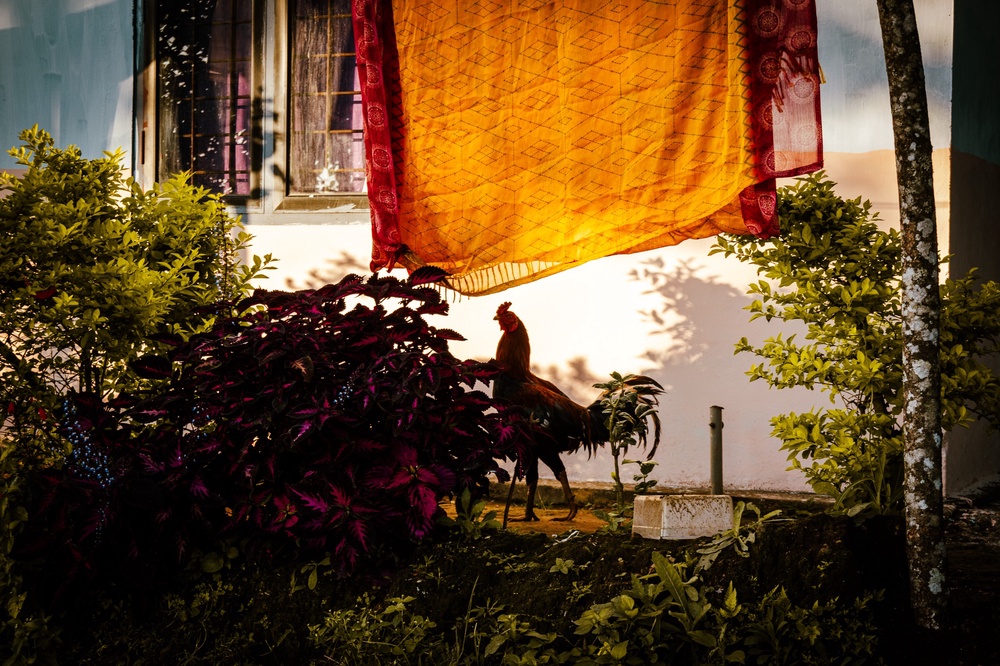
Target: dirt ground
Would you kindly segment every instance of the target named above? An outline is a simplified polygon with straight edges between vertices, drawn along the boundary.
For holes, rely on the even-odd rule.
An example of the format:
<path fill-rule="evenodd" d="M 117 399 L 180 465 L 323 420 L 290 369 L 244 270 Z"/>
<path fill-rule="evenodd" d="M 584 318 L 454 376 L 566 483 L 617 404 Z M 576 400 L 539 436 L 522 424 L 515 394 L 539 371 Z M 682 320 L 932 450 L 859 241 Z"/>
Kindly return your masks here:
<path fill-rule="evenodd" d="M 571 522 L 563 520 L 567 515 L 567 509 L 563 507 L 556 507 L 540 509 L 536 508 L 535 513 L 539 520 L 523 522 L 524 509 L 523 505 L 511 506 L 508 525 L 508 529 L 520 532 L 533 532 L 550 535 L 556 535 L 572 530 L 588 533 L 595 532 L 606 526 L 607 522 L 596 516 L 589 508 L 581 508 Z M 491 501 L 487 506 L 487 511 L 496 511 L 498 520 L 502 520 L 504 509 L 504 504 L 497 501 Z"/>

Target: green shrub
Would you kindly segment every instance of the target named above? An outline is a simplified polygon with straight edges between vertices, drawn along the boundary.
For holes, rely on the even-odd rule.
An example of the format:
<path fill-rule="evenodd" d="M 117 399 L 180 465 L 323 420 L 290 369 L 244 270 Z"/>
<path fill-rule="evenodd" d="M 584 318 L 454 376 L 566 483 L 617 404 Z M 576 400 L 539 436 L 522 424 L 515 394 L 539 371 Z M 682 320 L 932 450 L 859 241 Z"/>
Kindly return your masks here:
<path fill-rule="evenodd" d="M 836 508 L 854 516 L 898 511 L 902 501 L 902 368 L 900 235 L 894 230 L 882 231 L 868 201 L 846 200 L 833 193 L 834 185 L 820 171 L 780 190 L 778 210 L 782 231 L 781 238 L 763 240 L 747 236 L 720 236 L 712 250 L 755 266 L 762 279 L 749 287 L 757 299 L 748 307 L 753 317 L 804 324 L 804 341 L 780 333 L 756 347 L 743 338 L 736 346 L 737 352 L 749 352 L 763 360 L 748 371 L 751 381 L 761 380 L 776 388 L 803 387 L 827 393 L 834 407 L 802 413 L 781 414 L 772 419 L 773 435 L 780 439 L 794 469 L 801 469 L 814 490 L 837 498 Z M 994 282 L 978 283 L 973 271 L 959 280 L 947 280 L 941 287 L 941 323 L 942 422 L 945 429 L 968 424 L 974 415 L 1000 424 L 1000 381 L 983 359 L 997 352 L 1000 330 L 1000 287 Z"/>
<path fill-rule="evenodd" d="M 0 172 L 0 256 L 0 570 L 0 604 L 5 609 L 0 627 L 1 658 L 26 662 L 52 651 L 55 634 L 48 631 L 46 617 L 27 595 L 9 554 L 27 519 L 27 480 L 38 470 L 57 469 L 74 450 L 65 432 L 67 396 L 82 394 L 99 403 L 143 391 L 157 383 L 137 377 L 129 363 L 211 327 L 223 304 L 249 291 L 250 283 L 271 260 L 255 258 L 249 266 L 240 264 L 240 256 L 250 238 L 228 214 L 219 198 L 189 184 L 183 174 L 146 191 L 123 173 L 121 151 L 93 160 L 84 159 L 77 147 L 55 148 L 51 135 L 35 127 L 19 134 L 24 145 L 9 152 L 26 171 L 19 177 Z"/>
<path fill-rule="evenodd" d="M 442 637 L 434 634 L 435 622 L 411 611 L 407 606 L 415 599 L 411 597 L 389 598 L 382 607 L 373 604 L 367 594 L 357 600 L 356 607 L 327 613 L 322 624 L 309 627 L 310 642 L 343 666 L 377 664 L 444 663 L 446 648 Z"/>
<path fill-rule="evenodd" d="M 847 604 L 835 599 L 805 607 L 792 604 L 784 590 L 778 587 L 754 604 L 738 603 L 736 589 L 730 584 L 717 607 L 712 604 L 697 577 L 687 577 L 690 562 L 673 563 L 659 553 L 653 553 L 653 573 L 632 579 L 632 586 L 609 601 L 592 605 L 575 619 L 575 635 L 540 630 L 538 619 L 506 612 L 502 605 L 470 606 L 465 616 L 442 623 L 413 611 L 413 596 L 390 598 L 378 603 L 365 594 L 351 606 L 326 613 L 323 623 L 309 626 L 310 643 L 331 659 L 344 664 L 485 664 L 520 665 L 555 664 L 757 664 L 871 664 L 877 647 L 871 605 L 876 596 L 871 594 Z"/>
<path fill-rule="evenodd" d="M 216 553 L 202 553 L 146 606 L 104 587 L 65 627 L 66 663 L 237 664 L 452 664 L 485 665 L 582 664 L 846 664 L 879 663 L 874 601 L 880 597 L 853 586 L 838 599 L 815 591 L 790 574 L 788 593 L 774 582 L 780 575 L 769 575 L 765 587 L 738 599 L 736 588 L 755 590 L 757 580 L 746 577 L 736 585 L 725 583 L 726 553 L 711 570 L 713 577 L 691 574 L 702 569 L 695 544 L 679 545 L 672 555 L 653 554 L 653 547 L 607 536 L 565 536 L 559 540 L 498 530 L 471 540 L 455 525 L 450 535 L 439 531 L 385 579 L 361 574 L 338 578 L 326 561 L 305 562 L 277 553 L 252 552 L 257 539 L 218 545 Z M 751 558 L 768 556 L 758 548 L 774 541 L 745 539 Z M 582 604 L 572 595 L 583 590 L 597 601 Z M 821 516 L 826 524 L 851 522 Z"/>
<path fill-rule="evenodd" d="M 66 425 L 75 449 L 63 467 L 35 474 L 36 498 L 21 542 L 54 587 L 52 598 L 80 594 L 96 581 L 140 589 L 165 583 L 195 550 L 209 550 L 220 537 L 251 539 L 259 548 L 268 543 L 291 557 L 328 558 L 339 575 L 408 549 L 431 532 L 445 496 L 486 487 L 488 474 L 505 475 L 496 459 L 512 458 L 517 429 L 475 383 L 488 381 L 494 371 L 487 364 L 457 359 L 448 350 L 450 340 L 462 339 L 456 332 L 431 325 L 427 316 L 447 313 L 448 305 L 433 285 L 445 276 L 439 269 L 423 268 L 404 281 L 391 276 L 349 277 L 319 289 L 294 292 L 258 290 L 240 304 L 241 315 L 219 318 L 213 327 L 163 356 L 144 355 L 134 365 L 142 376 L 170 378 L 154 396 L 130 404 L 120 399 L 113 405 L 79 396 L 68 403 Z"/>
<path fill-rule="evenodd" d="M 847 604 L 835 599 L 822 603 L 816 602 L 810 607 L 800 607 L 792 604 L 784 590 L 776 587 L 753 608 L 749 609 L 740 629 L 739 651 L 733 654 L 743 663 L 760 664 L 797 664 L 821 666 L 830 664 L 859 665 L 875 663 L 877 640 L 872 628 L 872 602 L 880 599 L 880 594 L 868 594 Z"/>
<path fill-rule="evenodd" d="M 128 363 L 145 353 L 165 348 L 164 338 L 185 339 L 212 326 L 218 305 L 249 291 L 251 282 L 271 259 L 254 258 L 252 265 L 241 265 L 239 256 L 250 239 L 216 196 L 189 184 L 184 174 L 146 191 L 124 174 L 120 150 L 92 160 L 84 159 L 77 147 L 55 148 L 51 135 L 35 127 L 19 134 L 24 145 L 9 152 L 27 171 L 19 177 L 0 173 L 0 189 L 9 191 L 0 201 L 0 393 L 6 442 L 43 461 L 60 457 L 68 447 L 57 431 L 62 398 L 70 392 L 88 393 L 107 398 L 148 386 L 131 371 Z"/>

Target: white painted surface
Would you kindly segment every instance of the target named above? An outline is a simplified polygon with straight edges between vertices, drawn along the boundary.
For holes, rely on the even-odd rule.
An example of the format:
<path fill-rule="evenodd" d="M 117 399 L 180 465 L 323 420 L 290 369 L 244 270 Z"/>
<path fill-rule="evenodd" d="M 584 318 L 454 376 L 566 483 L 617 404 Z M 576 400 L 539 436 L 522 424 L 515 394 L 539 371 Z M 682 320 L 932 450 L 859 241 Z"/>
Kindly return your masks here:
<path fill-rule="evenodd" d="M 598 396 L 591 384 L 606 380 L 611 372 L 649 374 L 665 386 L 660 412 L 664 430 L 653 478 L 675 487 L 701 488 L 710 484 L 708 409 L 713 405 L 724 406 L 724 483 L 728 487 L 805 491 L 801 474 L 787 472 L 786 456 L 771 437 L 769 419 L 780 412 L 803 411 L 824 403 L 825 398 L 812 391 L 775 391 L 760 382 L 750 383 L 744 374 L 752 362 L 746 355 L 733 357 L 733 346 L 743 335 L 758 342 L 778 331 L 760 321 L 751 324 L 745 308 L 753 299 L 744 293 L 755 271 L 732 259 L 707 255 L 713 241 L 708 238 L 633 256 L 612 257 L 494 295 L 456 300 L 448 316 L 433 323 L 459 331 L 467 340 L 451 346 L 457 357 L 491 359 L 501 332 L 493 318 L 498 304 L 509 300 L 531 334 L 533 365 L 585 405 Z M 255 253 L 272 252 L 282 260 L 262 287 L 292 289 L 318 286 L 350 272 L 362 272 L 369 259 L 370 239 L 368 227 L 253 226 Z M 603 450 L 592 460 L 581 454 L 563 457 L 571 480 L 609 480 L 612 467 L 610 454 Z M 570 365 L 581 364 L 592 377 L 589 381 L 573 381 Z M 646 271 L 661 275 L 660 285 L 643 276 Z M 626 466 L 622 477 L 630 482 L 634 467 Z M 659 324 L 649 313 L 661 316 Z M 544 467 L 542 477 L 552 477 Z"/>
<path fill-rule="evenodd" d="M 734 518 L 732 498 L 726 495 L 641 495 L 635 497 L 632 533 L 650 539 L 671 540 L 690 539 L 715 535 L 732 529 L 734 525 Z"/>

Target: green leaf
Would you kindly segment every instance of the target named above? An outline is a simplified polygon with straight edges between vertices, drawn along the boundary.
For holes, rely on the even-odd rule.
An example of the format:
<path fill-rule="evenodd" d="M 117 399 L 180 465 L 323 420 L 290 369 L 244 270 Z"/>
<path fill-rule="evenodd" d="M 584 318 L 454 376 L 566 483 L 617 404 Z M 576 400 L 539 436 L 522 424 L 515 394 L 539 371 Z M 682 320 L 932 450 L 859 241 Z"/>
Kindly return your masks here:
<path fill-rule="evenodd" d="M 628 653 L 628 640 L 617 643 L 610 649 L 610 656 L 619 661 L 625 658 Z"/>
<path fill-rule="evenodd" d="M 211 574 L 219 571 L 225 566 L 225 561 L 222 555 L 213 551 L 204 555 L 201 562 L 201 568 L 203 572 Z"/>
<path fill-rule="evenodd" d="M 489 656 L 497 652 L 499 649 L 507 640 L 505 634 L 497 634 L 492 637 L 485 650 L 484 656 Z"/>

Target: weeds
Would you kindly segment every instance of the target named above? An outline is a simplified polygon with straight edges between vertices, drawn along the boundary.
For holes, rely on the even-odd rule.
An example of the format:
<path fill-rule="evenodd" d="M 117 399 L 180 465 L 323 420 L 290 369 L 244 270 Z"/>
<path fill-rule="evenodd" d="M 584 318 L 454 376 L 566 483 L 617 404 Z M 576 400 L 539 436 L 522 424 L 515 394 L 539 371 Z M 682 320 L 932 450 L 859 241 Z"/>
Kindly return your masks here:
<path fill-rule="evenodd" d="M 759 508 L 752 503 L 739 501 L 734 508 L 734 514 L 733 527 L 713 537 L 707 544 L 696 551 L 700 556 L 695 567 L 696 574 L 709 569 L 721 553 L 727 549 L 731 548 L 741 557 L 749 557 L 749 546 L 756 540 L 756 530 L 766 521 L 772 520 L 781 514 L 781 510 L 774 510 L 762 516 Z M 757 515 L 757 519 L 747 524 L 743 522 L 743 516 L 748 511 Z"/>

